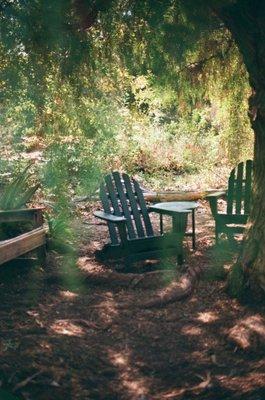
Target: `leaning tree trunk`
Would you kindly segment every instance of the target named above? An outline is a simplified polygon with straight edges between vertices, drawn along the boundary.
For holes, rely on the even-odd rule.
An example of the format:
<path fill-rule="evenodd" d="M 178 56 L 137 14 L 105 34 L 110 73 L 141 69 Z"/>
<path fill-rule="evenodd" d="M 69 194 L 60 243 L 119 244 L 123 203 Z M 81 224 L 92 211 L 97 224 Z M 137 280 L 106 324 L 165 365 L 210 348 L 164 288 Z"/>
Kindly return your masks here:
<path fill-rule="evenodd" d="M 254 166 L 252 203 L 250 215 L 245 233 L 242 251 L 230 275 L 228 289 L 231 295 L 237 297 L 241 297 L 246 287 L 250 287 L 251 291 L 256 295 L 260 295 L 264 296 L 265 292 L 265 113 L 262 112 L 263 107 L 255 109 L 255 115 L 251 117 L 255 137 L 254 152 Z M 256 93 L 251 99 L 252 104 L 251 108 L 253 111 L 253 103 L 258 97 Z M 265 112 L 265 103 L 264 110 Z"/>
<path fill-rule="evenodd" d="M 249 102 L 249 114 L 255 137 L 254 154 L 254 169 L 253 190 L 252 207 L 244 239 L 242 252 L 230 276 L 230 292 L 235 295 L 242 293 L 242 288 L 247 282 L 255 292 L 265 293 L 265 2 L 258 0 L 237 0 L 215 10 L 218 15 L 230 31 L 238 47 L 249 75 L 249 80 L 252 91 L 252 95 Z"/>
<path fill-rule="evenodd" d="M 259 110 L 256 117 L 252 122 L 252 124 L 255 134 L 254 163 L 254 173 L 253 192 L 252 207 L 247 229 L 245 235 L 243 251 L 239 261 L 246 278 L 249 282 L 252 288 L 256 290 L 261 288 L 265 293 L 265 117 Z"/>

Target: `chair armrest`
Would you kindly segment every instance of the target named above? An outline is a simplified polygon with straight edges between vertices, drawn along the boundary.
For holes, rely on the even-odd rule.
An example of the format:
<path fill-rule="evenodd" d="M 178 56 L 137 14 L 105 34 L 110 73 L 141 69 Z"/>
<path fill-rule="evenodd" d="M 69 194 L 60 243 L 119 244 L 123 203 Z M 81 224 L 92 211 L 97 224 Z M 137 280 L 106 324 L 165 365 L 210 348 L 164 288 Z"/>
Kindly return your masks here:
<path fill-rule="evenodd" d="M 107 213 L 100 211 L 95 211 L 94 214 L 94 216 L 105 221 L 118 224 L 126 222 L 126 218 L 122 216 L 116 216 L 112 214 Z"/>
<path fill-rule="evenodd" d="M 227 192 L 223 190 L 224 191 L 217 191 L 207 195 L 205 198 L 207 200 L 209 200 L 213 198 L 217 198 L 215 199 L 222 198 L 220 197 L 226 196 Z"/>
<path fill-rule="evenodd" d="M 211 210 L 213 216 L 217 215 L 218 211 L 218 207 L 217 200 L 222 197 L 223 197 L 227 194 L 226 191 L 219 191 L 212 193 L 208 195 L 207 195 L 205 199 L 209 201 L 210 206 Z"/>
<path fill-rule="evenodd" d="M 147 212 L 150 213 L 155 211 L 151 209 L 151 206 L 147 206 Z"/>

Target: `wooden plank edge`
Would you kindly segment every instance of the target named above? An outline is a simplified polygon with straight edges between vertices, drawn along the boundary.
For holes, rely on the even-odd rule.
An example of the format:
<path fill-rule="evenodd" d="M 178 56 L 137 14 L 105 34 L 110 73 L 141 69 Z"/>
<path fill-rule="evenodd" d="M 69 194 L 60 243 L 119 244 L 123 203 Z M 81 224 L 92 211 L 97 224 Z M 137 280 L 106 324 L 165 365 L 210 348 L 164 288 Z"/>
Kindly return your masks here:
<path fill-rule="evenodd" d="M 35 229 L 31 231 L 20 235 L 14 238 L 10 239 L 0 242 L 0 265 L 11 260 L 16 258 L 33 250 L 39 247 L 44 245 L 46 242 L 46 229 L 41 227 Z"/>

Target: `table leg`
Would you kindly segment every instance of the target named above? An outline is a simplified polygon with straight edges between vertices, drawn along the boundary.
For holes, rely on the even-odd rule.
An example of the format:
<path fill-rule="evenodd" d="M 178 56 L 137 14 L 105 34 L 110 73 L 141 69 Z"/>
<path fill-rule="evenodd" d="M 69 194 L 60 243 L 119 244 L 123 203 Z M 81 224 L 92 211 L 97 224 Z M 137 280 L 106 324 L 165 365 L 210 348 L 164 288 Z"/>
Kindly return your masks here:
<path fill-rule="evenodd" d="M 192 246 L 194 251 L 196 248 L 196 243 L 195 238 L 196 240 L 195 233 L 195 209 L 193 209 L 192 212 Z"/>
<path fill-rule="evenodd" d="M 179 213 L 175 213 L 172 217 L 172 228 L 173 232 L 179 234 L 183 235 L 183 238 L 186 231 L 187 224 L 187 220 L 188 212 L 177 212 Z"/>
<path fill-rule="evenodd" d="M 160 234 L 162 235 L 164 233 L 163 228 L 163 216 L 164 215 L 160 214 Z"/>
<path fill-rule="evenodd" d="M 181 265 L 183 262 L 183 241 L 187 225 L 187 221 L 188 213 L 182 213 L 178 212 L 180 213 L 175 213 L 172 217 L 172 229 L 173 233 L 177 235 L 177 237 L 179 248 L 179 253 L 177 257 L 178 264 Z"/>

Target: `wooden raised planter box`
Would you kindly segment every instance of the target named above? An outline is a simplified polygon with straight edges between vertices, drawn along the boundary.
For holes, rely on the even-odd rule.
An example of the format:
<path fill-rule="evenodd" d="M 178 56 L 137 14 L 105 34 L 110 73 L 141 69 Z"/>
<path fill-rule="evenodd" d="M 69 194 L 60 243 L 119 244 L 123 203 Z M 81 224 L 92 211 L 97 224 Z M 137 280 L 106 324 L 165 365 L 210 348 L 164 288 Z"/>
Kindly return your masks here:
<path fill-rule="evenodd" d="M 0 223 L 17 222 L 28 221 L 32 222 L 33 228 L 31 231 L 21 234 L 13 238 L 1 241 L 0 242 L 0 265 L 12 260 L 33 250 L 40 248 L 44 249 L 46 242 L 46 232 L 43 226 L 43 222 L 42 209 L 38 208 L 34 209 L 25 209 L 5 211 L 0 211 Z"/>

